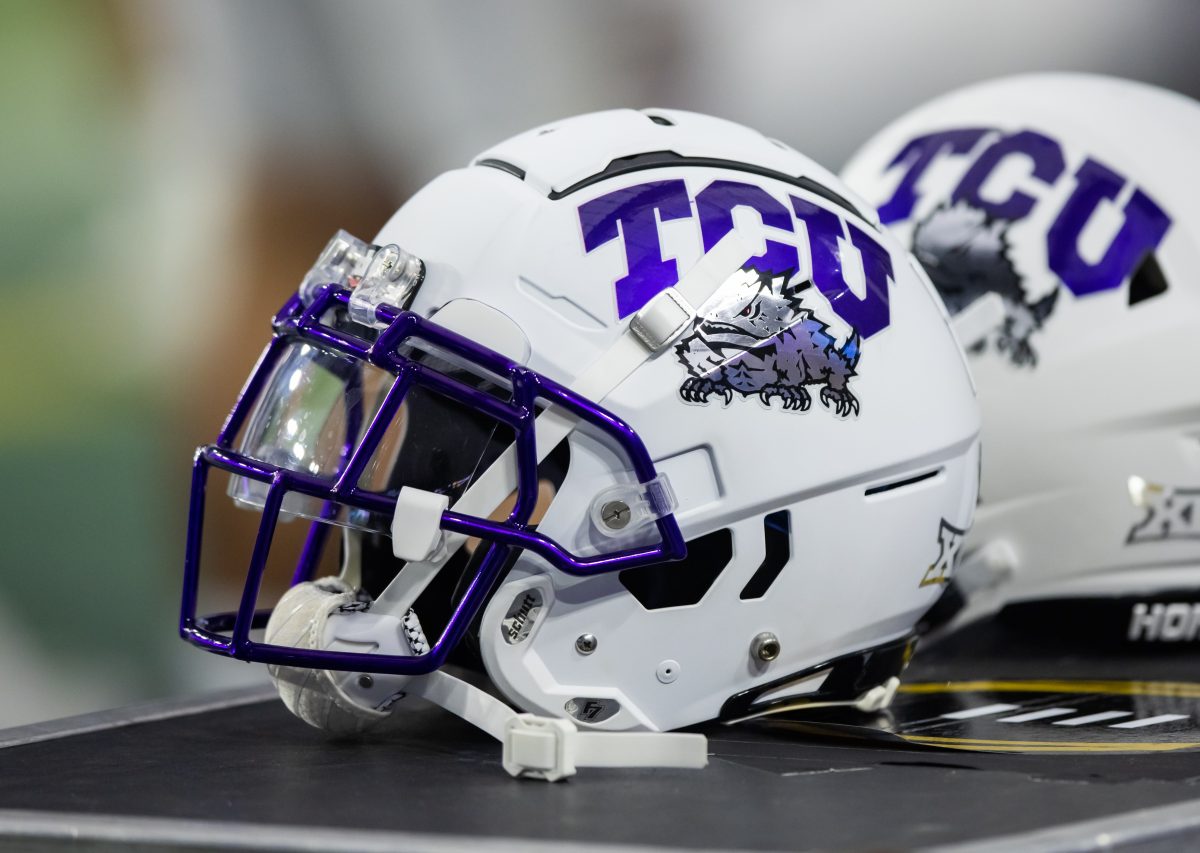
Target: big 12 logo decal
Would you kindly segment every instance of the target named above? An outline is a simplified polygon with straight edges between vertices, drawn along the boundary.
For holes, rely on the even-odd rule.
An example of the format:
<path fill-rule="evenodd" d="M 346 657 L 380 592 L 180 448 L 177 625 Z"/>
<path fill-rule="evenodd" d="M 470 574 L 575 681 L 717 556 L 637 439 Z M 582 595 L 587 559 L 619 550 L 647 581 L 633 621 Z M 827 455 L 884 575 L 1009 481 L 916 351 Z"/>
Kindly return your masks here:
<path fill-rule="evenodd" d="M 1000 295 L 1007 313 L 992 343 L 1013 364 L 1032 367 L 1038 361 L 1031 339 L 1055 308 L 1061 284 L 1077 298 L 1115 291 L 1151 257 L 1172 224 L 1169 215 L 1140 187 L 1134 185 L 1114 169 L 1088 156 L 1070 173 L 1060 143 L 1032 129 L 1009 133 L 986 127 L 950 129 L 920 136 L 904 144 L 885 170 L 900 170 L 900 180 L 891 196 L 878 209 L 884 225 L 911 221 L 921 202 L 920 183 L 934 166 L 945 166 L 949 160 L 960 160 L 965 169 L 949 194 L 938 193 L 939 203 L 913 224 L 912 249 L 939 290 L 951 313 L 956 313 L 989 291 Z M 1072 188 L 1044 234 L 1046 263 L 1057 280 L 1048 291 L 1034 295 L 1010 255 L 1009 229 L 1026 218 L 1064 181 Z M 1081 249 L 1081 237 L 1103 204 L 1120 205 L 1121 224 L 1096 260 L 1089 260 Z M 1013 166 L 1016 158 L 1024 168 L 1030 190 L 1040 186 L 1045 190 L 1026 193 L 994 177 Z"/>
<path fill-rule="evenodd" d="M 859 411 L 859 402 L 847 385 L 858 363 L 862 342 L 890 325 L 888 286 L 894 274 L 888 250 L 868 230 L 807 199 L 787 193 L 785 202 L 758 184 L 726 179 L 712 180 L 692 198 L 683 178 L 649 181 L 613 191 L 584 203 L 577 209 L 586 253 L 619 239 L 624 247 L 627 272 L 614 281 L 618 319 L 633 314 L 661 291 L 678 283 L 679 271 L 674 258 L 664 258 L 660 223 L 695 218 L 704 252 L 711 250 L 734 226 L 734 211 L 740 207 L 756 212 L 764 228 L 785 239 L 766 239 L 764 253 L 747 261 L 743 274 L 716 298 L 675 351 L 690 374 L 679 390 L 685 402 L 704 404 L 714 395 L 729 405 L 734 395 L 755 396 L 767 408 L 777 398 L 785 411 L 807 411 L 812 399 L 805 386 L 819 386 L 821 404 L 843 418 Z M 801 265 L 801 246 L 807 248 L 811 284 L 822 293 L 831 308 L 852 330 L 839 345 L 827 325 L 800 301 L 810 281 L 794 282 Z M 862 266 L 863 296 L 855 294 L 844 272 L 850 262 Z M 796 222 L 802 223 L 806 241 L 797 233 Z M 848 250 L 857 254 L 852 261 L 842 255 Z"/>

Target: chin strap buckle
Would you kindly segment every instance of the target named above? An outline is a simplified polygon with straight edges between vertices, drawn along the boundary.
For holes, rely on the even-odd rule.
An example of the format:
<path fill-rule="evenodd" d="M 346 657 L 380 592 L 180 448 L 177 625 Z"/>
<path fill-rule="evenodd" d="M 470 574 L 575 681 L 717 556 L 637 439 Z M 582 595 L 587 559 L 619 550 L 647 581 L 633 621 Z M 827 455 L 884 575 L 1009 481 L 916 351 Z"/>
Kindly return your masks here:
<path fill-rule="evenodd" d="M 632 318 L 629 329 L 652 354 L 659 354 L 690 329 L 696 318 L 696 310 L 679 291 L 672 287 L 659 292 L 641 309 Z"/>
<path fill-rule="evenodd" d="M 517 714 L 508 720 L 505 728 L 503 742 L 503 768 L 512 776 L 533 778 L 552 782 L 576 774 L 575 760 L 576 740 L 579 734 L 574 725 L 567 720 L 526 714 Z"/>
<path fill-rule="evenodd" d="M 553 782 L 574 775 L 578 767 L 701 769 L 707 765 L 707 738 L 701 734 L 669 732 L 625 732 L 579 731 L 570 720 L 526 714 L 513 714 L 505 722 L 503 734 L 503 766 L 512 776 L 530 778 Z"/>

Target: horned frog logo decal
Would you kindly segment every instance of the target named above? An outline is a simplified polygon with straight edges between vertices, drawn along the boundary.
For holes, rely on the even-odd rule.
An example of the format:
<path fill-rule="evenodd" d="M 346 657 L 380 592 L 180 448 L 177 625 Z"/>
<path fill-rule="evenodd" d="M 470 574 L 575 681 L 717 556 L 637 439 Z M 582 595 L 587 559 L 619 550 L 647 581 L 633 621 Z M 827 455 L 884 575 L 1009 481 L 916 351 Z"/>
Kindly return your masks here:
<path fill-rule="evenodd" d="M 1015 366 L 1036 367 L 1037 355 L 1030 341 L 1053 310 L 1058 292 L 1057 288 L 1037 301 L 1031 300 L 1025 291 L 1022 280 L 1010 259 L 1007 235 L 1008 221 L 989 216 L 983 211 L 960 202 L 951 206 L 941 205 L 917 225 L 913 234 L 913 252 L 928 273 L 952 316 L 988 292 L 996 292 L 1004 302 L 1005 320 L 995 334 L 971 348 L 978 353 L 992 345 Z"/>
<path fill-rule="evenodd" d="M 819 398 L 822 404 L 842 418 L 859 412 L 859 402 L 848 386 L 860 358 L 861 336 L 853 329 L 840 348 L 826 324 L 800 303 L 808 281 L 789 286 L 790 275 L 774 276 L 748 268 L 724 286 L 676 348 L 677 356 L 690 374 L 678 391 L 687 403 L 705 404 L 716 394 L 729 406 L 735 393 L 745 397 L 756 396 L 767 408 L 778 397 L 784 410 L 798 412 L 809 410 L 812 398 L 807 386 L 820 386 Z"/>

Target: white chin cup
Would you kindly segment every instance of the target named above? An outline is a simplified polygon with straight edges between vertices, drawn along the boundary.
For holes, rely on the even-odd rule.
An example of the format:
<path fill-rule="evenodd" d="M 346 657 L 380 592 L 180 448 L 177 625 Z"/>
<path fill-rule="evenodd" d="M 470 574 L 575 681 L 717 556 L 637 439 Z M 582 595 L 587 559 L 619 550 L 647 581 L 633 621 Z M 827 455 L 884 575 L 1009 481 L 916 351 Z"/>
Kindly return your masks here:
<path fill-rule="evenodd" d="M 334 735 L 351 736 L 379 728 L 393 717 L 390 710 L 379 710 L 356 703 L 342 690 L 336 679 L 341 675 L 326 670 L 270 665 L 268 671 L 286 707 L 306 723 Z M 356 602 L 354 590 L 342 580 L 332 577 L 296 585 L 287 591 L 273 611 L 266 627 L 265 638 L 267 643 L 301 649 L 320 649 L 328 617 L 342 607 Z"/>

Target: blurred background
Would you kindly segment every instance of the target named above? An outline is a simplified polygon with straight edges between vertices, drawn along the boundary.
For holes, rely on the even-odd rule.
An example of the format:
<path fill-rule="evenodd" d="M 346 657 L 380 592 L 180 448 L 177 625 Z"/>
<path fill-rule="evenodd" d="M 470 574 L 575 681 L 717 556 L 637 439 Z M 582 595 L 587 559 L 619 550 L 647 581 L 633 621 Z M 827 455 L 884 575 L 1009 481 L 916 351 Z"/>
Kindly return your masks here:
<path fill-rule="evenodd" d="M 176 628 L 191 451 L 213 437 L 268 335 L 268 321 L 337 227 L 368 238 L 418 186 L 506 136 L 562 116 L 618 106 L 684 107 L 753 125 L 837 170 L 858 144 L 891 119 L 934 95 L 988 77 L 1029 70 L 1083 70 L 1126 76 L 1200 97 L 1200 5 L 1188 0 L 1010 0 L 1006 3 L 719 0 L 669 2 L 544 0 L 424 3 L 197 0 L 0 0 L 0 404 L 0 727 L 264 679 L 262 669 L 202 655 L 177 640 Z M 225 545 L 224 532 L 257 521 L 223 510 L 214 551 L 228 584 L 238 583 L 248 553 Z"/>

